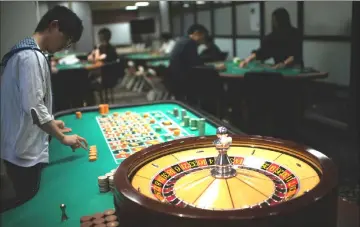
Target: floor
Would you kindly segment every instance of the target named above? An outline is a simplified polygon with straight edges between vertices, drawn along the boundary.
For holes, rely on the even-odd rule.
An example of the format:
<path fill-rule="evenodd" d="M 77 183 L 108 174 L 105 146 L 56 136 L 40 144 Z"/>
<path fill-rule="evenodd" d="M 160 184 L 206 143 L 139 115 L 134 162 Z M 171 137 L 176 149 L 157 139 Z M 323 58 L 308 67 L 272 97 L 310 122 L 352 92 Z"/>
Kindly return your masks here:
<path fill-rule="evenodd" d="M 339 196 L 344 199 L 350 202 L 359 204 L 359 193 L 360 189 L 359 184 L 359 166 L 358 147 L 356 142 L 349 138 L 345 131 L 336 127 L 330 127 L 316 120 L 310 118 L 305 120 L 301 126 L 298 134 L 293 140 L 297 142 L 302 143 L 320 151 L 333 159 L 339 169 L 339 182 L 340 186 L 339 191 Z M 129 104 L 147 102 L 146 95 L 145 93 L 130 92 L 116 86 L 115 91 L 115 104 Z M 329 113 L 329 115 L 339 115 L 339 113 Z M 312 109 L 311 112 L 317 112 Z M 334 108 L 330 108 L 329 109 L 334 110 Z M 320 110 L 323 111 L 324 107 Z"/>

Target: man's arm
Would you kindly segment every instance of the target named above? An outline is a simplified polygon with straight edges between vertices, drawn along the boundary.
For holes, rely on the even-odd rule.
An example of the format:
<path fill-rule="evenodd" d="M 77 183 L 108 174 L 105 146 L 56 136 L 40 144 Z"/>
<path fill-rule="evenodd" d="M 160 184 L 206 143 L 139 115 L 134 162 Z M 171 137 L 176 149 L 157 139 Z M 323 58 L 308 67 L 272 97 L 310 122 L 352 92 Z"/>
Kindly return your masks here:
<path fill-rule="evenodd" d="M 32 117 L 34 123 L 47 133 L 56 138 L 60 141 L 63 141 L 64 135 L 55 123 L 47 108 L 44 104 L 43 97 L 44 99 L 44 90 L 43 85 L 45 78 L 42 74 L 41 66 L 38 61 L 36 53 L 32 53 L 32 51 L 25 51 L 19 55 L 18 64 L 18 75 L 20 98 L 20 104 L 25 114 L 26 114 Z"/>

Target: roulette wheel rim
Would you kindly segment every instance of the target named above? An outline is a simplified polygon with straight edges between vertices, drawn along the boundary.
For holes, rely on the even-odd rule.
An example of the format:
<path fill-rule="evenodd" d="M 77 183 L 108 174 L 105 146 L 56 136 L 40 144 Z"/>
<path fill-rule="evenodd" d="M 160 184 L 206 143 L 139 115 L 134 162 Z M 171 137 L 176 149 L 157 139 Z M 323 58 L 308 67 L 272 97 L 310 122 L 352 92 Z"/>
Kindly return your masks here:
<path fill-rule="evenodd" d="M 174 149 L 174 152 L 181 151 L 182 146 L 187 145 L 187 150 L 192 146 L 196 147 L 203 146 L 208 147 L 217 136 L 209 136 L 185 138 L 159 144 L 148 147 L 124 160 L 119 167 L 115 174 L 115 187 L 117 192 L 132 202 L 149 210 L 168 215 L 184 218 L 196 218 L 212 220 L 241 220 L 267 217 L 277 215 L 282 215 L 302 209 L 324 197 L 337 187 L 337 169 L 332 160 L 325 155 L 316 150 L 304 145 L 289 141 L 269 137 L 236 135 L 229 135 L 233 138 L 234 144 L 239 143 L 243 146 L 256 147 L 266 147 L 268 146 L 279 149 L 286 150 L 290 153 L 296 153 L 296 158 L 305 157 L 316 163 L 318 167 L 313 166 L 314 170 L 321 166 L 321 176 L 320 181 L 316 186 L 306 193 L 301 196 L 273 206 L 265 207 L 254 209 L 250 208 L 234 210 L 218 210 L 196 209 L 189 207 L 177 207 L 154 200 L 140 193 L 132 186 L 131 179 L 134 174 L 144 165 L 149 162 L 143 162 L 144 158 L 153 160 L 161 157 L 162 154 L 168 154 L 167 150 Z"/>

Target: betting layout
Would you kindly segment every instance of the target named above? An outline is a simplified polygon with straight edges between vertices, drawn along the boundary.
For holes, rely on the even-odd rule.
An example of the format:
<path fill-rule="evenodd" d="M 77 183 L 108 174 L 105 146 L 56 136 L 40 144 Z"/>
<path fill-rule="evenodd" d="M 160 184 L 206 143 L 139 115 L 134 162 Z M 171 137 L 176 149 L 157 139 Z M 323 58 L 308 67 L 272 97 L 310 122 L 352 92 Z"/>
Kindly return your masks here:
<path fill-rule="evenodd" d="M 184 150 L 161 157 L 150 162 L 145 165 L 138 170 L 132 179 L 132 185 L 139 192 L 152 199 L 182 207 L 193 207 L 210 210 L 231 210 L 272 206 L 300 196 L 312 189 L 319 183 L 320 179 L 317 171 L 311 166 L 305 162 L 292 156 L 273 150 L 261 148 L 242 146 L 232 146 L 228 152 L 230 161 L 233 167 L 236 171 L 236 175 L 230 178 L 224 179 L 213 177 L 211 171 L 215 165 L 218 152 L 215 148 L 191 149 Z"/>
<path fill-rule="evenodd" d="M 186 110 L 174 108 L 173 110 L 165 113 L 161 111 L 142 112 L 144 113 L 127 111 L 122 113 L 117 112 L 106 115 L 100 110 L 101 116 L 96 117 L 98 123 L 104 136 L 113 157 L 116 163 L 120 164 L 122 160 L 128 157 L 132 154 L 141 150 L 146 147 L 163 142 L 179 138 L 195 135 L 195 131 L 200 136 L 205 134 L 205 119 L 202 118 L 198 119 L 189 117 Z M 174 117 L 179 122 L 175 122 L 170 116 Z"/>

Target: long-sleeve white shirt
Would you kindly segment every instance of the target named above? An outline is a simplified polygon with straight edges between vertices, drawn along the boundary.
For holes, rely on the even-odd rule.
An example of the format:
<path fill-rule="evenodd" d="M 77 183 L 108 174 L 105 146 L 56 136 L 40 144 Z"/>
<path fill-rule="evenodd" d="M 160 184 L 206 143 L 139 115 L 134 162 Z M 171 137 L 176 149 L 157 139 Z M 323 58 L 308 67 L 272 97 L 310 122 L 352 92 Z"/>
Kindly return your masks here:
<path fill-rule="evenodd" d="M 161 47 L 160 50 L 160 51 L 165 53 L 166 54 L 170 54 L 174 47 L 176 43 L 174 40 L 169 40 L 168 42 L 164 42 Z"/>
<path fill-rule="evenodd" d="M 46 58 L 40 52 L 33 50 L 25 50 L 14 54 L 8 62 L 1 77 L 1 158 L 19 166 L 28 167 L 33 166 L 38 163 L 47 163 L 49 159 L 48 150 L 48 135 L 34 123 L 31 113 L 32 110 L 36 112 L 40 125 L 53 120 L 52 113 L 52 105 L 51 76 Z"/>

